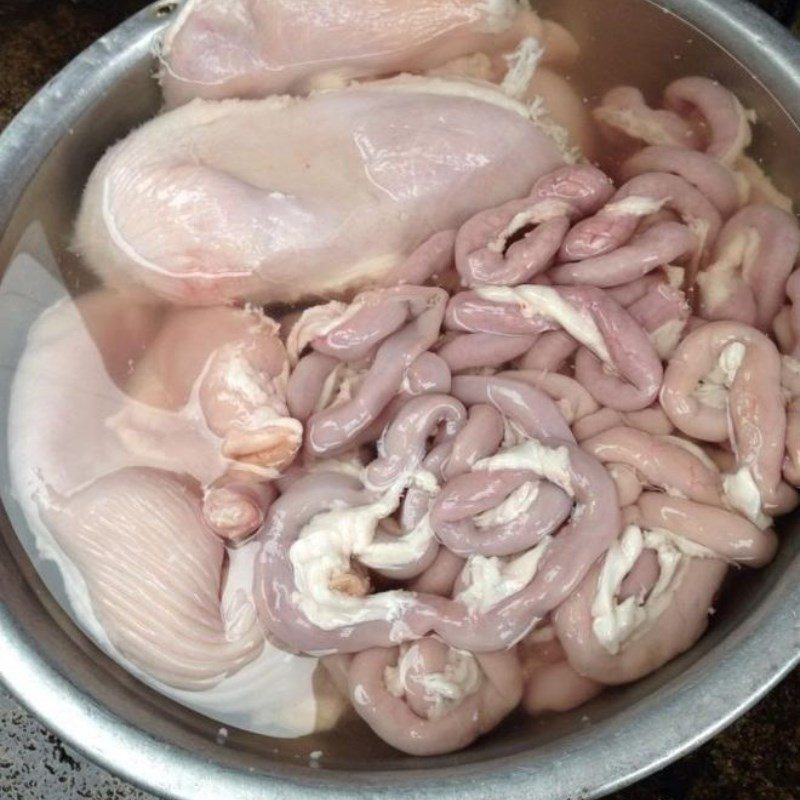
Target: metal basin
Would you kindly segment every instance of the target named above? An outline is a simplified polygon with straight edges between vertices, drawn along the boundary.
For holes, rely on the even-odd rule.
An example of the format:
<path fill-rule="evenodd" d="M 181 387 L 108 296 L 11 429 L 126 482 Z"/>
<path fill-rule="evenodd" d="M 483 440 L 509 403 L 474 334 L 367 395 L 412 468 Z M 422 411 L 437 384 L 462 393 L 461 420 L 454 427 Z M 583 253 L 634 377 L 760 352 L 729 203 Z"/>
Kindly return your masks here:
<path fill-rule="evenodd" d="M 782 547 L 774 563 L 762 571 L 735 576 L 735 590 L 724 595 L 707 636 L 689 653 L 643 681 L 608 693 L 576 712 L 538 721 L 519 715 L 463 753 L 422 760 L 400 755 L 355 723 L 334 733 L 286 741 L 231 731 L 224 744 L 217 743 L 219 725 L 169 701 L 139 683 L 102 654 L 59 607 L 57 574 L 36 570 L 22 544 L 25 521 L 10 491 L 5 432 L 10 382 L 30 324 L 57 282 L 82 289 L 89 280 L 67 248 L 71 225 L 83 183 L 105 147 L 158 110 L 159 95 L 152 79 L 151 39 L 174 12 L 174 4 L 156 4 L 99 41 L 50 83 L 0 137 L 0 472 L 0 676 L 19 700 L 86 755 L 125 778 L 163 796 L 188 800 L 212 799 L 350 797 L 360 791 L 372 797 L 535 798 L 542 800 L 597 797 L 661 767 L 701 743 L 746 710 L 797 662 L 800 650 L 800 542 L 796 518 L 784 524 Z M 540 0 L 542 13 L 565 22 L 584 44 L 583 66 L 576 77 L 589 98 L 622 81 L 654 92 L 672 77 L 697 73 L 719 78 L 759 113 L 760 122 L 755 150 L 783 190 L 800 201 L 800 171 L 793 169 L 800 139 L 800 49 L 782 29 L 751 7 L 733 0 L 602 0 Z M 55 256 L 43 271 L 26 270 L 26 253 L 47 243 Z M 324 751 L 322 760 L 308 760 L 315 750 Z"/>

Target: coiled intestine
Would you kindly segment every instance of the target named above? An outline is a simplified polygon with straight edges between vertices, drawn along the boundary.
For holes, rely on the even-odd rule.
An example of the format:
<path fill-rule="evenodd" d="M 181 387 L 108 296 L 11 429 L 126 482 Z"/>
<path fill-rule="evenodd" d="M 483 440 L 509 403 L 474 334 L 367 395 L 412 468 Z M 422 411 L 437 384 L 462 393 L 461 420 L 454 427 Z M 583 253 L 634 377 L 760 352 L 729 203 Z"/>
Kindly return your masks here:
<path fill-rule="evenodd" d="M 273 340 L 277 327 L 258 317 L 277 356 L 273 365 L 251 360 L 262 394 L 253 408 L 216 403 L 221 379 L 230 374 L 229 341 L 218 343 L 200 379 L 195 369 L 177 399 L 159 395 L 157 345 L 135 371 L 128 393 L 173 414 L 198 396 L 225 468 L 192 484 L 191 512 L 231 548 L 258 533 L 254 599 L 262 634 L 288 651 L 324 657 L 354 709 L 384 740 L 410 754 L 429 755 L 465 747 L 519 706 L 533 714 L 567 710 L 594 697 L 604 686 L 637 680 L 691 647 L 708 625 L 710 609 L 729 570 L 767 565 L 779 546 L 772 519 L 795 508 L 800 480 L 800 282 L 796 268 L 800 233 L 781 196 L 745 156 L 753 119 L 732 94 L 713 81 L 690 77 L 667 86 L 663 109 L 650 109 L 637 89 L 622 86 L 608 93 L 594 114 L 618 165 L 611 176 L 589 165 L 565 166 L 539 180 L 524 198 L 479 213 L 456 231 L 437 232 L 381 287 L 306 309 L 282 333 L 286 350 Z M 240 642 L 214 645 L 221 657 L 197 677 L 175 676 L 184 684 L 212 682 L 252 656 L 262 640 L 247 627 Z M 126 407 L 113 423 L 132 448 L 143 410 Z M 169 677 L 146 643 L 129 642 L 120 632 L 132 659 Z M 213 597 L 199 596 L 216 642 L 225 632 Z M 219 581 L 219 540 L 208 537 L 212 572 Z M 252 435 L 257 417 L 281 447 Z M 168 344 L 184 354 L 190 343 L 174 335 Z M 94 547 L 95 532 L 86 530 L 83 545 Z M 61 504 L 86 500 L 77 492 Z"/>

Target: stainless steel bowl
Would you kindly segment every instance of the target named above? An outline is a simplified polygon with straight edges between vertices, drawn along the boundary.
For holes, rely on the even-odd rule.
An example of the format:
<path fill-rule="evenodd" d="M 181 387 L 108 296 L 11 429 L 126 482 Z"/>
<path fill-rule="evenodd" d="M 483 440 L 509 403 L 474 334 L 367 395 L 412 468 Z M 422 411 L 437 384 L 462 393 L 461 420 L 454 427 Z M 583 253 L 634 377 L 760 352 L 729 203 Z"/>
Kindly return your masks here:
<path fill-rule="evenodd" d="M 424 760 L 405 757 L 383 745 L 356 724 L 333 735 L 283 741 L 232 731 L 224 745 L 217 743 L 218 725 L 153 693 L 100 653 L 59 607 L 47 587 L 57 591 L 57 575 L 36 572 L 14 532 L 26 524 L 10 490 L 5 435 L 0 435 L 0 677 L 23 704 L 88 757 L 128 780 L 168 797 L 186 800 L 343 797 L 361 792 L 372 797 L 445 798 L 535 797 L 539 800 L 597 797 L 656 770 L 700 744 L 745 711 L 799 660 L 800 638 L 800 542 L 797 519 L 787 521 L 779 555 L 768 569 L 736 577 L 735 589 L 724 596 L 708 635 L 689 653 L 643 681 L 608 693 L 576 712 L 544 720 L 516 717 L 465 752 Z M 585 68 L 579 77 L 589 97 L 621 81 L 654 91 L 670 78 L 695 73 L 714 76 L 735 90 L 761 117 L 755 148 L 783 190 L 800 200 L 800 173 L 794 169 L 800 138 L 800 47 L 769 18 L 738 0 L 542 0 L 535 4 L 547 15 L 565 22 L 583 42 Z M 57 255 L 49 272 L 74 286 L 87 280 L 66 247 L 81 187 L 105 147 L 157 110 L 160 98 L 152 79 L 151 40 L 174 12 L 175 3 L 154 4 L 92 46 L 40 92 L 0 138 L 0 270 L 44 235 Z M 11 291 L 9 274 L 0 286 L 0 419 L 7 419 L 9 384 L 42 288 L 19 268 Z M 323 759 L 310 763 L 308 754 L 323 750 Z"/>

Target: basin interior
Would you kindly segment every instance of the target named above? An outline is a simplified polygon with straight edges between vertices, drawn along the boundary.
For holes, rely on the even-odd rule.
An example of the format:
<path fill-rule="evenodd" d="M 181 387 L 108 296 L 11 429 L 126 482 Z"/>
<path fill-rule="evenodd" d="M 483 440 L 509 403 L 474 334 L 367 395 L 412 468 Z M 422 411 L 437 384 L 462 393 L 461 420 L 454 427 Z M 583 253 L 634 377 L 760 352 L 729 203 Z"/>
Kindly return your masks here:
<path fill-rule="evenodd" d="M 0 242 L 0 460 L 0 487 L 4 509 L 0 510 L 0 597 L 45 659 L 87 695 L 129 723 L 159 738 L 230 767 L 335 781 L 344 770 L 360 772 L 366 781 L 378 771 L 394 773 L 398 780 L 421 769 L 477 768 L 494 758 L 521 757 L 538 748 L 558 747 L 562 756 L 583 745 L 588 730 L 599 736 L 610 720 L 639 713 L 714 670 L 720 643 L 743 632 L 749 618 L 767 600 L 775 584 L 800 567 L 798 538 L 786 534 L 797 525 L 793 519 L 783 523 L 783 545 L 776 560 L 765 570 L 734 575 L 735 590 L 724 593 L 708 633 L 691 652 L 641 682 L 609 692 L 573 713 L 534 720 L 520 713 L 464 752 L 421 761 L 395 752 L 355 720 L 345 723 L 333 732 L 292 740 L 276 739 L 230 730 L 224 746 L 217 743 L 220 725 L 167 700 L 134 679 L 98 650 L 62 610 L 54 597 L 60 594 L 58 573 L 40 560 L 35 567 L 14 529 L 22 531 L 26 524 L 10 490 L 6 438 L 9 389 L 29 324 L 50 300 L 57 282 L 80 294 L 94 283 L 68 248 L 72 223 L 85 179 L 106 147 L 158 110 L 159 98 L 150 57 L 131 59 L 124 79 L 72 124 L 71 132 L 52 150 L 25 191 Z M 767 90 L 732 57 L 677 17 L 641 0 L 543 0 L 536 4 L 545 16 L 563 22 L 578 38 L 584 51 L 573 79 L 591 105 L 605 90 L 622 83 L 638 86 L 655 102 L 669 79 L 698 73 L 719 79 L 759 114 L 753 151 L 783 191 L 800 201 L 800 173 L 790 168 L 799 143 L 797 128 Z M 44 267 L 47 280 L 22 257 L 31 252 Z M 321 750 L 324 756 L 310 767 L 308 755 Z M 52 263 L 43 254 L 45 248 L 54 254 Z"/>

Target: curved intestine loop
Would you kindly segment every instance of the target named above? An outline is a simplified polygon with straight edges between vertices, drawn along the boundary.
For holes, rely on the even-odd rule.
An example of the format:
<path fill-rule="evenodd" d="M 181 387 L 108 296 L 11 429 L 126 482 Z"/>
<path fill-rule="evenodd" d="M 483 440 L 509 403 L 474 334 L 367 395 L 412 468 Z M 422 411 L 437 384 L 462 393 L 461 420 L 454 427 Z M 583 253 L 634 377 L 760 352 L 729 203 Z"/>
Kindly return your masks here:
<path fill-rule="evenodd" d="M 653 109 L 648 106 L 641 92 L 633 87 L 618 87 L 608 92 L 594 114 L 604 133 L 609 137 L 612 144 L 642 144 L 656 146 L 673 146 L 703 152 L 727 166 L 734 166 L 752 141 L 751 126 L 756 116 L 745 109 L 735 95 L 715 81 L 701 77 L 687 77 L 669 84 L 664 93 L 664 109 Z"/>
<path fill-rule="evenodd" d="M 531 385 L 508 379 L 463 376 L 453 380 L 453 398 L 431 394 L 408 401 L 380 440 L 378 458 L 365 469 L 362 488 L 353 478 L 323 472 L 299 480 L 274 504 L 264 530 L 264 546 L 258 581 L 263 623 L 272 636 L 313 652 L 353 652 L 368 646 L 388 646 L 434 632 L 453 646 L 481 652 L 509 647 L 529 630 L 534 621 L 552 610 L 570 591 L 618 531 L 612 483 L 600 464 L 573 444 L 571 434 L 554 401 Z M 415 536 L 416 528 L 394 542 L 379 533 L 379 522 L 396 510 L 403 490 L 407 504 L 412 496 L 410 486 L 435 498 L 429 524 L 446 546 L 467 561 L 452 599 L 399 589 L 369 595 L 366 583 L 344 577 L 352 574 L 351 559 L 375 567 L 375 549 L 389 548 Z M 471 547 L 456 543 L 447 518 L 448 501 L 459 494 L 459 484 L 480 472 L 498 472 L 531 488 L 521 516 L 514 503 L 502 505 L 504 489 L 472 516 L 473 533 L 483 528 L 485 541 Z M 418 528 L 428 513 L 418 509 L 412 516 Z M 516 560 L 500 562 L 496 554 L 517 555 Z M 419 555 L 430 566 L 430 548 Z M 445 473 L 449 478 L 440 491 L 438 481 Z M 468 418 L 462 402 L 474 409 Z"/>
<path fill-rule="evenodd" d="M 710 553 L 664 529 L 650 530 L 631 522 L 600 563 L 594 567 L 579 588 L 554 614 L 554 627 L 570 665 L 582 676 L 604 684 L 616 684 L 632 681 L 652 671 L 690 647 L 706 628 L 710 607 L 727 570 L 727 564 Z"/>
<path fill-rule="evenodd" d="M 800 253 L 800 231 L 793 216 L 775 206 L 759 204 L 746 206 L 728 221 L 715 243 L 712 259 L 704 271 L 698 275 L 698 283 L 701 312 L 705 318 L 713 320 L 736 320 L 763 330 L 768 330 L 782 306 L 787 290 L 787 281 L 795 267 Z"/>
<path fill-rule="evenodd" d="M 701 144 L 701 133 L 688 121 L 670 109 L 653 109 L 649 107 L 641 91 L 635 87 L 619 86 L 607 92 L 599 106 L 593 112 L 601 132 L 612 145 L 627 147 L 639 145 L 670 146 L 693 149 L 699 149 Z"/>
<path fill-rule="evenodd" d="M 575 374 L 597 401 L 620 410 L 637 410 L 648 406 L 656 398 L 662 375 L 661 363 L 651 341 L 643 330 L 627 312 L 605 293 L 596 287 L 556 287 L 527 285 L 518 287 L 488 287 L 456 295 L 449 304 L 446 317 L 447 326 L 457 330 L 513 336 L 528 335 L 562 329 L 579 343 L 575 363 Z"/>
<path fill-rule="evenodd" d="M 433 638 L 425 638 L 399 648 L 375 648 L 357 654 L 348 667 L 348 694 L 357 713 L 387 742 L 410 754 L 427 756 L 459 749 L 493 728 L 518 705 L 522 694 L 523 682 L 518 658 L 513 651 L 474 655 L 467 652 L 453 649 Z"/>
<path fill-rule="evenodd" d="M 549 267 L 560 250 L 571 223 L 596 211 L 612 193 L 613 187 L 607 176 L 599 170 L 588 165 L 566 167 L 543 177 L 535 185 L 527 198 L 510 202 L 499 208 L 483 211 L 471 219 L 459 230 L 455 245 L 456 265 L 464 285 L 516 285 L 525 283 Z"/>
<path fill-rule="evenodd" d="M 761 527 L 769 526 L 769 517 L 777 513 L 784 513 L 795 504 L 794 495 L 782 481 L 782 474 L 787 424 L 784 394 L 782 388 L 782 361 L 775 344 L 759 331 L 737 322 L 710 322 L 690 333 L 680 344 L 666 371 L 660 398 L 665 411 L 677 428 L 684 434 L 700 441 L 729 444 L 735 456 L 735 471 L 723 477 L 724 491 L 729 503 Z M 762 435 L 769 429 L 771 436 Z"/>
<path fill-rule="evenodd" d="M 410 286 L 375 291 L 361 295 L 337 318 L 327 322 L 316 336 L 306 335 L 315 352 L 349 365 L 371 356 L 371 364 L 351 396 L 314 412 L 308 417 L 305 446 L 307 454 L 318 457 L 348 449 L 378 418 L 400 391 L 407 372 L 418 358 L 427 352 L 437 340 L 448 296 L 444 289 Z M 307 374 L 313 381 L 315 387 L 320 385 L 318 369 L 309 369 Z M 303 387 L 296 384 L 289 391 L 303 395 Z M 304 322 L 302 316 L 297 325 L 302 326 Z"/>
<path fill-rule="evenodd" d="M 558 283 L 587 283 L 606 286 L 618 285 L 639 277 L 655 267 L 673 263 L 690 254 L 698 264 L 709 244 L 715 240 L 721 226 L 721 219 L 717 210 L 703 194 L 681 177 L 670 173 L 648 172 L 635 176 L 621 187 L 608 203 L 593 216 L 575 225 L 565 240 L 561 254 L 562 261 L 575 262 L 557 267 L 551 276 Z M 627 247 L 625 260 L 618 253 L 637 233 L 643 220 L 664 210 L 672 211 L 684 226 L 685 233 L 674 223 L 662 222 L 638 234 L 640 239 L 646 239 L 649 246 Z M 631 257 L 633 253 L 640 254 L 639 261 Z M 655 259 L 650 253 L 659 253 Z"/>

